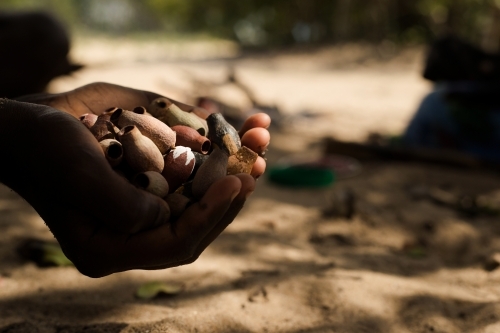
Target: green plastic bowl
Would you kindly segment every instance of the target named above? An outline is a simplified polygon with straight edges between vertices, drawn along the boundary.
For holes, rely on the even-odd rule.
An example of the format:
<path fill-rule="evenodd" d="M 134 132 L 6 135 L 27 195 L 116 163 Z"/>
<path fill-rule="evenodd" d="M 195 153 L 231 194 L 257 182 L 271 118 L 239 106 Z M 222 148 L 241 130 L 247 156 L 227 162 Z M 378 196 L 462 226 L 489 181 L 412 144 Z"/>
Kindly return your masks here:
<path fill-rule="evenodd" d="M 305 165 L 283 165 L 279 166 L 272 166 L 266 173 L 270 182 L 287 187 L 302 188 L 318 188 L 327 187 L 331 185 L 336 181 L 336 176 L 334 171 L 330 169 Z"/>

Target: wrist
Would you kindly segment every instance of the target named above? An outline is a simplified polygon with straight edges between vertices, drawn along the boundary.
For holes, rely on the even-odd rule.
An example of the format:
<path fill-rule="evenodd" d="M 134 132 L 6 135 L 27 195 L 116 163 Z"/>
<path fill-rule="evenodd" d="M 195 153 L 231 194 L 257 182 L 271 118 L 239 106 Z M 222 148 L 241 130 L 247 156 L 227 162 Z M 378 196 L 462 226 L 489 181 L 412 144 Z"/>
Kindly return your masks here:
<path fill-rule="evenodd" d="M 21 172 L 20 168 L 28 168 L 29 163 L 25 166 L 22 160 L 23 154 L 27 154 L 29 150 L 29 144 L 35 128 L 36 118 L 36 112 L 28 103 L 24 103 L 2 98 L 0 101 L 0 153 L 2 157 L 2 163 L 0 163 L 0 181 L 7 184 L 10 178 L 14 177 Z"/>

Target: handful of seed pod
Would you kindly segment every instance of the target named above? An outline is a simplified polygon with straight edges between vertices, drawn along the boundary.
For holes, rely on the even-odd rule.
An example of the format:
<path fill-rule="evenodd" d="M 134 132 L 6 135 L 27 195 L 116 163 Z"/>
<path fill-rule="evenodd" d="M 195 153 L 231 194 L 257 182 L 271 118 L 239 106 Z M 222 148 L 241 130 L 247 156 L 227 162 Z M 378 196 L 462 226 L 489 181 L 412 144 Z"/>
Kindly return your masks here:
<path fill-rule="evenodd" d="M 192 113 L 183 111 L 166 98 L 157 98 L 146 108 L 139 106 L 130 111 L 115 107 L 98 116 L 94 114 L 86 114 L 80 117 L 80 121 L 88 128 L 100 144 L 109 163 L 115 170 L 138 187 L 163 198 L 169 205 L 171 218 L 178 218 L 190 203 L 200 199 L 213 183 L 226 175 L 242 173 L 250 173 L 258 155 L 247 147 L 242 146 L 238 133 L 224 118 L 221 114 L 212 114 L 205 120 Z"/>

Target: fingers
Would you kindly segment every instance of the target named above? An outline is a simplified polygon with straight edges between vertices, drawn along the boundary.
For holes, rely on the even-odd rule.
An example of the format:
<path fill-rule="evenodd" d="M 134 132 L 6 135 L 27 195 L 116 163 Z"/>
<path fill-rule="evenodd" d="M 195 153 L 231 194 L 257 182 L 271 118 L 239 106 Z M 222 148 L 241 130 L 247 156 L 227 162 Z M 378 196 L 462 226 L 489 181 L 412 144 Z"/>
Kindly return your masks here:
<path fill-rule="evenodd" d="M 241 139 L 242 144 L 252 150 L 258 154 L 261 154 L 266 151 L 270 141 L 270 134 L 266 129 L 262 128 L 253 128 L 244 133 Z"/>
<path fill-rule="evenodd" d="M 100 114 L 113 107 L 120 107 L 129 110 L 131 110 L 137 106 L 142 106 L 146 107 L 155 99 L 162 96 L 158 94 L 146 91 L 139 90 L 113 84 L 101 82 L 96 82 L 78 88 L 72 91 L 56 94 L 41 94 L 25 96 L 17 99 L 20 101 L 46 105 L 68 113 L 78 118 L 85 113 L 91 113 Z M 201 117 L 205 119 L 208 115 L 206 110 L 171 100 L 183 110 L 189 112 L 194 112 Z"/>
<path fill-rule="evenodd" d="M 238 177 L 232 176 L 227 176 L 213 184 L 201 200 L 188 208 L 180 219 L 176 221 L 175 226 L 169 224 L 156 229 L 139 233 L 130 237 L 117 256 L 127 261 L 122 263 L 122 270 L 134 268 L 148 268 L 159 267 L 164 268 L 176 266 L 191 260 L 197 255 L 197 250 L 202 242 L 220 222 L 232 206 L 233 202 L 238 196 L 242 187 L 242 183 Z"/>
<path fill-rule="evenodd" d="M 255 128 L 262 128 L 266 129 L 270 126 L 271 122 L 270 118 L 267 114 L 263 113 L 259 113 L 251 116 L 246 120 L 239 132 L 241 138 L 248 130 Z"/>
<path fill-rule="evenodd" d="M 132 269 L 154 267 L 170 267 L 177 266 L 195 256 L 200 243 L 207 237 L 223 218 L 235 199 L 239 195 L 242 183 L 238 177 L 227 176 L 212 185 L 200 202 L 193 204 L 177 222 L 175 227 L 170 224 L 166 224 L 154 229 L 141 232 L 134 235 L 113 232 L 106 228 L 95 227 L 96 221 L 91 217 L 78 211 L 70 209 L 63 209 L 56 211 L 46 211 L 43 206 L 40 212 L 42 218 L 53 221 L 57 221 L 56 226 L 52 231 L 59 241 L 64 252 L 81 273 L 91 277 L 100 277 L 121 271 Z"/>
<path fill-rule="evenodd" d="M 263 158 L 259 156 L 253 166 L 251 172 L 251 176 L 252 176 L 256 179 L 263 175 L 266 169 L 266 162 Z"/>
<path fill-rule="evenodd" d="M 243 127 L 239 134 L 244 133 L 241 139 L 242 145 L 246 146 L 258 154 L 263 155 L 267 149 L 270 141 L 270 135 L 267 129 L 257 126 L 259 125 L 268 127 L 270 123 L 270 118 L 264 114 L 258 114 L 249 118 Z M 259 156 L 253 166 L 251 174 L 255 179 L 259 178 L 265 171 L 266 167 L 266 161 L 260 156 Z M 254 125 L 258 127 L 249 128 Z M 246 131 L 242 131 L 245 129 L 246 127 Z"/>
<path fill-rule="evenodd" d="M 241 189 L 239 193 L 235 198 L 223 217 L 213 229 L 205 236 L 196 249 L 193 256 L 192 256 L 186 260 L 179 262 L 178 265 L 182 265 L 189 264 L 195 261 L 208 246 L 218 237 L 235 218 L 243 207 L 248 197 L 252 194 L 255 189 L 256 182 L 251 176 L 244 174 L 235 175 L 241 180 Z M 161 269 L 168 268 L 168 266 L 162 265 L 160 266 L 155 266 L 149 267 L 146 269 Z"/>
<path fill-rule="evenodd" d="M 192 263 L 225 229 L 234 219 L 240 211 L 245 203 L 247 198 L 254 192 L 255 188 L 255 180 L 251 176 L 244 174 L 239 174 L 235 176 L 238 177 L 241 183 L 241 187 L 239 192 L 232 202 L 230 206 L 224 215 L 213 229 L 205 236 L 196 249 L 194 257 L 190 258 Z"/>

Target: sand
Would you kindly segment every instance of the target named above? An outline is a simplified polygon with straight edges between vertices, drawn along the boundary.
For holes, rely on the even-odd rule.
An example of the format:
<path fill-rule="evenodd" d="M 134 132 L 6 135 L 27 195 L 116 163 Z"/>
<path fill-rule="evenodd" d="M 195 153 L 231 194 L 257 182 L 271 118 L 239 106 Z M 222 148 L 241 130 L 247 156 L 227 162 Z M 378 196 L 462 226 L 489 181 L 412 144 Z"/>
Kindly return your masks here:
<path fill-rule="evenodd" d="M 15 249 L 25 238 L 54 239 L 43 222 L 25 201 L 6 187 L 0 187 L 0 332 L 273 332 L 298 332 L 395 333 L 406 332 L 487 333 L 500 332 L 500 270 L 487 271 L 482 267 L 488 257 L 500 251 L 500 227 L 497 216 L 482 215 L 470 216 L 414 195 L 419 188 L 439 188 L 454 194 L 481 195 L 490 198 L 499 198 L 500 178 L 490 172 L 391 162 L 363 163 L 362 172 L 356 177 L 340 180 L 329 188 L 318 190 L 293 190 L 274 186 L 265 177 L 259 180 L 257 190 L 233 224 L 191 265 L 158 271 L 129 271 L 98 279 L 87 278 L 71 267 L 41 268 L 20 258 Z M 320 137 L 328 135 L 345 140 L 362 141 L 371 130 L 387 134 L 399 134 L 431 85 L 419 78 L 423 49 L 409 49 L 389 61 L 380 55 L 373 61 L 373 49 L 351 46 L 322 49 L 311 53 L 295 52 L 265 56 L 230 58 L 240 78 L 252 88 L 261 103 L 276 104 L 285 115 L 294 115 L 304 110 L 319 113 L 320 117 L 301 122 L 286 122 L 283 128 L 273 130 L 268 160 L 270 165 L 289 155 L 318 154 Z M 228 61 L 221 58 L 234 57 L 235 49 L 229 44 L 211 50 L 209 56 L 183 60 L 183 54 L 194 51 L 178 46 L 173 57 L 170 49 L 159 48 L 155 56 L 144 57 L 133 44 L 107 44 L 99 40 L 75 45 L 74 57 L 90 66 L 71 77 L 58 79 L 49 88 L 54 92 L 67 90 L 95 81 L 105 81 L 150 90 L 186 101 L 199 92 L 189 78 L 222 82 Z M 147 301 L 135 298 L 134 293 L 141 284 L 150 281 L 183 283 L 186 289 L 177 295 Z M 322 212 L 333 204 L 333 198 L 349 189 L 354 193 L 357 205 L 352 219 L 323 216 Z M 221 86 L 209 92 L 237 105 L 248 106 L 248 101 L 233 87 Z M 122 47 L 116 56 L 111 51 Z"/>

